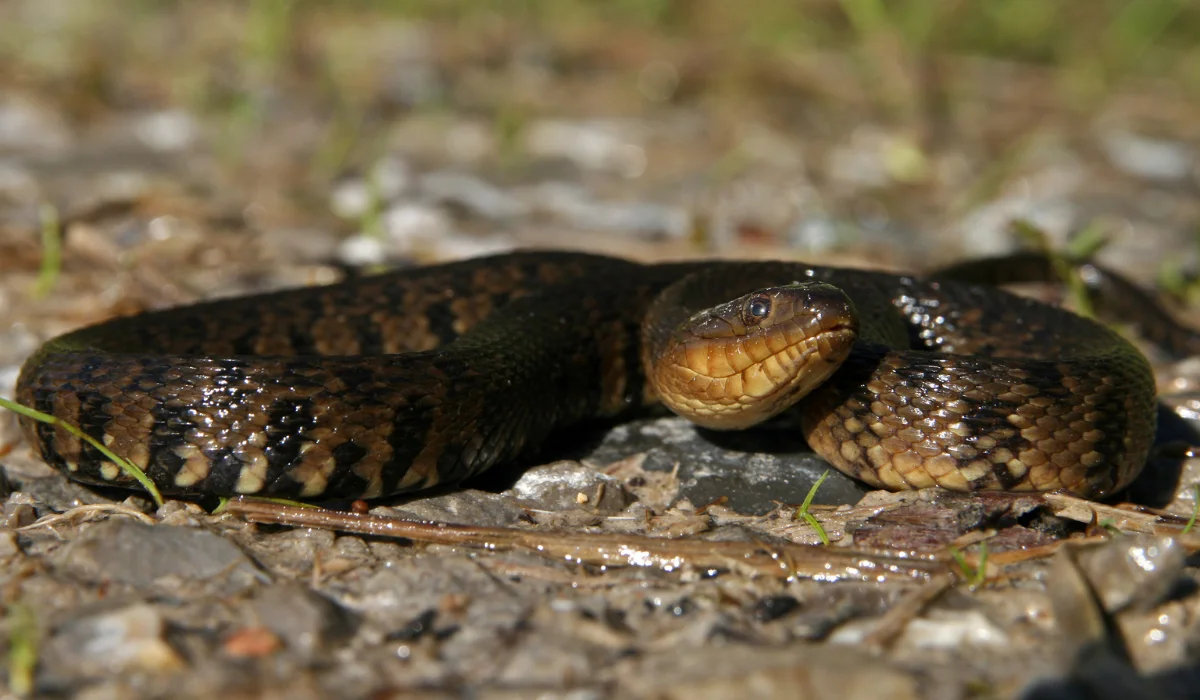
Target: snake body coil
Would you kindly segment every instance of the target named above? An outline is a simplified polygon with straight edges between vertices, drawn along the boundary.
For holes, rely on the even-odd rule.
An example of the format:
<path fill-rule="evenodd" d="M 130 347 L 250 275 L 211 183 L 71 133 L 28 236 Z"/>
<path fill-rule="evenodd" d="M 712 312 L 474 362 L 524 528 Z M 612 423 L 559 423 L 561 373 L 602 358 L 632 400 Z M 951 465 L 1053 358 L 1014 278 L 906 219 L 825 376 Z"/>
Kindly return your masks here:
<path fill-rule="evenodd" d="M 828 378 L 797 404 L 810 446 L 846 474 L 890 490 L 938 485 L 952 489 L 1069 490 L 1087 496 L 1105 495 L 1126 486 L 1141 471 L 1154 435 L 1154 380 L 1146 359 L 1120 336 L 1098 323 L 988 287 L 794 263 L 707 262 L 645 265 L 587 254 L 527 252 L 410 270 L 333 285 L 207 303 L 117 319 L 51 339 L 24 364 L 18 383 L 17 400 L 79 428 L 140 468 L 166 493 L 314 497 L 373 497 L 455 482 L 513 458 L 560 428 L 589 418 L 618 416 L 648 404 L 682 384 L 730 404 L 729 391 L 775 397 L 777 366 L 835 354 L 830 334 L 854 331 L 853 348 L 828 361 Z M 790 323 L 786 343 L 754 335 L 717 353 L 698 343 L 722 328 L 758 324 L 763 300 L 754 290 L 777 286 L 819 298 L 858 316 L 853 325 L 820 313 L 804 322 L 822 334 L 819 342 L 802 340 L 803 323 Z M 22 419 L 23 428 L 40 456 L 75 480 L 132 487 L 132 478 L 63 428 Z M 720 303 L 750 293 L 749 312 Z M 812 291 L 811 283 L 835 284 L 843 292 Z"/>

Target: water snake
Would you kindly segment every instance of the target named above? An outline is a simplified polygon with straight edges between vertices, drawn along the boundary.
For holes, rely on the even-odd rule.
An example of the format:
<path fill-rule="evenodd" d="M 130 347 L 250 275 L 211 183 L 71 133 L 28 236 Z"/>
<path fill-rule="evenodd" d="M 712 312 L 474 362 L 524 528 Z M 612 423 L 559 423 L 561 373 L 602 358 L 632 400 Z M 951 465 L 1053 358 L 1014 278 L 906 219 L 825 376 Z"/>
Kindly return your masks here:
<path fill-rule="evenodd" d="M 216 301 L 110 320 L 48 341 L 26 361 L 17 384 L 18 401 L 75 425 L 139 467 L 166 493 L 281 496 L 305 498 L 374 497 L 452 483 L 514 458 L 564 426 L 595 418 L 621 417 L 667 397 L 673 408 L 712 428 L 743 428 L 782 411 L 795 413 L 811 447 L 839 469 L 874 486 L 899 489 L 938 485 L 955 490 L 1067 490 L 1090 497 L 1111 494 L 1131 482 L 1146 461 L 1155 430 L 1155 386 L 1149 362 L 1130 344 L 1101 323 L 984 285 L 785 262 L 689 262 L 648 265 L 582 253 L 520 252 L 348 280 L 340 284 Z M 80 482 L 133 487 L 130 477 L 63 428 L 22 419 L 22 428 L 41 458 Z M 815 369 L 811 379 L 794 379 L 792 367 Z"/>

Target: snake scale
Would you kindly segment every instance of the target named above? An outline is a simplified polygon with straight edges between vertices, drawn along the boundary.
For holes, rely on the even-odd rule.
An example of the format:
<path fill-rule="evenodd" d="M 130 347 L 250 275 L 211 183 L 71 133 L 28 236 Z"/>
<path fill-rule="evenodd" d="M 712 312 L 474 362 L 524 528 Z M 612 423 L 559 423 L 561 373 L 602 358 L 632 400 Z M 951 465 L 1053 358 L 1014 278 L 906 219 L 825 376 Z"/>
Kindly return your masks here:
<path fill-rule="evenodd" d="M 353 279 L 339 284 L 216 301 L 115 319 L 52 339 L 27 360 L 18 379 L 17 400 L 74 425 L 141 468 L 164 493 L 331 498 L 376 497 L 456 482 L 514 458 L 565 426 L 589 419 L 619 417 L 669 398 L 671 408 L 713 428 L 741 428 L 780 412 L 795 412 L 811 448 L 843 472 L 874 486 L 892 489 L 938 486 L 958 490 L 1066 490 L 1096 498 L 1125 487 L 1143 468 L 1155 431 L 1155 385 L 1150 366 L 1139 351 L 1103 324 L 984 285 L 784 262 L 691 262 L 648 265 L 587 254 L 546 251 L 514 253 Z M 40 456 L 75 480 L 135 488 L 135 482 L 102 454 L 61 427 L 22 419 L 22 428 Z M 815 368 L 815 379 L 794 379 L 792 370 Z"/>

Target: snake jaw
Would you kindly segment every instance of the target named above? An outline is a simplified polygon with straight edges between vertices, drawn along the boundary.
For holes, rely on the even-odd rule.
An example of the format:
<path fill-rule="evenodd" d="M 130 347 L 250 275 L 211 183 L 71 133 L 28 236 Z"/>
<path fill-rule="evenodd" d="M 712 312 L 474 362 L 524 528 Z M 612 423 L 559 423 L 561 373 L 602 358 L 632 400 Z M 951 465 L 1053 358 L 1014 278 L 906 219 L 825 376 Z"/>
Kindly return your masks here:
<path fill-rule="evenodd" d="M 676 332 L 650 376 L 660 400 L 671 410 L 706 428 L 725 430 L 747 428 L 777 415 L 823 383 L 845 360 L 858 335 L 857 315 L 851 302 L 841 290 L 826 284 L 808 282 L 761 290 L 695 315 Z"/>

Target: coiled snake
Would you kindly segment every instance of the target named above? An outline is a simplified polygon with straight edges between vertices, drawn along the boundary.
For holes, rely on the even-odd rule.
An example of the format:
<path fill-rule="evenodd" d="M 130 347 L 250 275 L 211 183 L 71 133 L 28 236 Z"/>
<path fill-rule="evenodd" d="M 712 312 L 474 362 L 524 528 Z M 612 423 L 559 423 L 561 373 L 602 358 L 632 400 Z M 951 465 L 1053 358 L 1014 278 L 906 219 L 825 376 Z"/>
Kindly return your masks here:
<path fill-rule="evenodd" d="M 986 286 L 791 263 L 702 262 L 649 265 L 577 253 L 525 252 L 397 272 L 333 285 L 206 303 L 112 320 L 50 340 L 25 363 L 18 382 L 18 401 L 75 425 L 139 467 L 166 493 L 319 497 L 374 497 L 455 482 L 515 457 L 559 428 L 591 418 L 619 416 L 660 400 L 708 428 L 742 428 L 784 411 L 797 411 L 809 445 L 841 471 L 877 487 L 1027 490 L 1065 489 L 1091 497 L 1120 490 L 1141 471 L 1154 436 L 1155 386 L 1149 363 L 1135 348 L 1102 324 Z M 23 430 L 42 457 L 77 481 L 132 487 L 131 478 L 65 429 L 22 419 Z"/>

